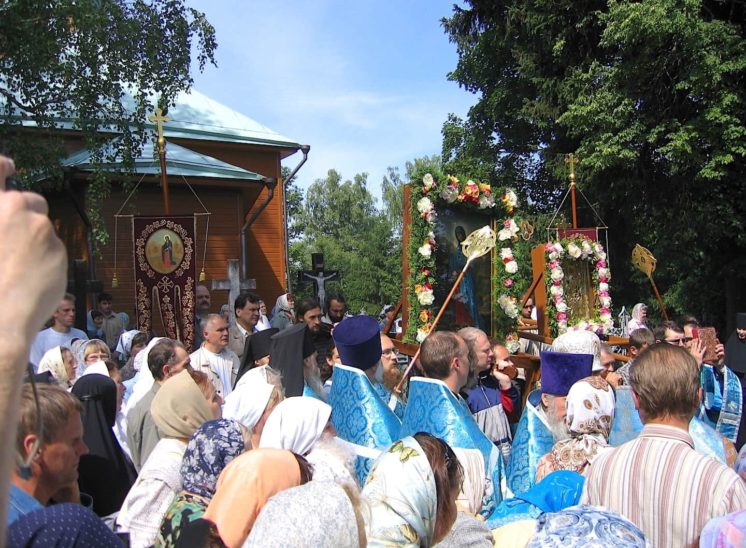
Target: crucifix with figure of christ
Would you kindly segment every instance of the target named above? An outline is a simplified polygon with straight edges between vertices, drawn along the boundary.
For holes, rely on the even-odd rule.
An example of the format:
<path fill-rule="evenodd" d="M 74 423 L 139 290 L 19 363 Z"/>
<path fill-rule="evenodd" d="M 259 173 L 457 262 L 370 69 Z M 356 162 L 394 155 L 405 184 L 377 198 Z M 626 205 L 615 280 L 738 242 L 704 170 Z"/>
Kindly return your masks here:
<path fill-rule="evenodd" d="M 325 271 L 324 259 L 322 253 L 312 253 L 312 269 L 299 272 L 299 284 L 313 282 L 317 297 L 320 305 L 325 312 L 326 285 L 326 281 L 339 280 L 339 271 Z"/>

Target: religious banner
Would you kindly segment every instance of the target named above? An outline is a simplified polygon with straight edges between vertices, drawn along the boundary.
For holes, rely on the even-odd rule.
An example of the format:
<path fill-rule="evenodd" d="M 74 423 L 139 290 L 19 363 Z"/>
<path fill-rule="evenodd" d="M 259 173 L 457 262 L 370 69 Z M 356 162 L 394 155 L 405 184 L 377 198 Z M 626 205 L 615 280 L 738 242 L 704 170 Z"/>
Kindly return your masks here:
<path fill-rule="evenodd" d="M 194 342 L 195 294 L 196 285 L 194 253 L 195 216 L 134 216 L 133 221 L 133 230 L 136 300 L 138 328 L 150 333 L 154 319 L 158 318 L 163 326 L 167 337 L 180 341 L 189 349 Z"/>

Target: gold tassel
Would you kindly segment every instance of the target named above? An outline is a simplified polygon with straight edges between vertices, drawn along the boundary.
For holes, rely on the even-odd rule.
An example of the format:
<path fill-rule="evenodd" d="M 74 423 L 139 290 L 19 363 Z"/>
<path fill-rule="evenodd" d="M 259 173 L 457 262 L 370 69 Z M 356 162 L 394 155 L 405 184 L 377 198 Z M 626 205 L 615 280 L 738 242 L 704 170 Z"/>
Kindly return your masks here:
<path fill-rule="evenodd" d="M 119 284 L 118 279 L 116 274 L 115 272 L 112 279 L 111 286 L 114 290 L 115 289 L 119 287 Z"/>
<path fill-rule="evenodd" d="M 202 282 L 206 281 L 206 275 L 203 267 L 199 275 L 199 281 Z"/>

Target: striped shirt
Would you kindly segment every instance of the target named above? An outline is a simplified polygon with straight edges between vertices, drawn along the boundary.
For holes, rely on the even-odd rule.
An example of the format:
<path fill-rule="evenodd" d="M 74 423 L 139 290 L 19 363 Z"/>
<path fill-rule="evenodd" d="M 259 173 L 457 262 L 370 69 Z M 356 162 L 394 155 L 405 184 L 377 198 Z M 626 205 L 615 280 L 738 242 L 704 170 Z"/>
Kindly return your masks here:
<path fill-rule="evenodd" d="M 746 508 L 746 485 L 733 470 L 695 451 L 692 439 L 686 431 L 670 426 L 651 424 L 644 427 L 639 437 L 599 456 L 589 468 L 581 502 L 605 507 L 626 517 L 642 530 L 650 543 L 658 548 L 671 547 L 697 547 L 701 531 L 709 519 Z"/>

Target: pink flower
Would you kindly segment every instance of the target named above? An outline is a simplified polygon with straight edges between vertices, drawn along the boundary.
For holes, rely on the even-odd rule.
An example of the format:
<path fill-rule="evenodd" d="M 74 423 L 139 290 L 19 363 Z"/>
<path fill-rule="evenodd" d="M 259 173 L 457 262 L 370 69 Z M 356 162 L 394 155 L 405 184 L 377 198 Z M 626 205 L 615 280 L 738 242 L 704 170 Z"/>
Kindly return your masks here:
<path fill-rule="evenodd" d="M 598 297 L 608 297 L 609 295 L 608 291 L 599 291 L 598 293 Z"/>
<path fill-rule="evenodd" d="M 552 243 L 547 243 L 545 246 L 546 251 L 548 252 L 552 252 L 554 249 L 554 247 Z"/>
<path fill-rule="evenodd" d="M 562 296 L 560 295 L 555 295 L 553 299 L 556 305 L 557 304 L 561 302 L 562 302 Z"/>
<path fill-rule="evenodd" d="M 562 284 L 562 280 L 553 280 L 553 285 L 557 286 L 561 286 Z"/>
<path fill-rule="evenodd" d="M 555 260 L 549 262 L 549 268 L 552 269 L 559 268 L 560 264 L 559 261 Z"/>
<path fill-rule="evenodd" d="M 608 278 L 604 277 L 600 277 L 599 279 L 599 283 L 608 283 Z"/>
<path fill-rule="evenodd" d="M 596 263 L 596 267 L 599 268 L 605 268 L 606 266 L 606 261 L 604 260 L 600 260 Z"/>
<path fill-rule="evenodd" d="M 610 314 L 611 312 L 611 310 L 607 307 L 601 307 L 599 310 L 600 314 Z"/>
<path fill-rule="evenodd" d="M 556 316 L 557 321 L 562 322 L 567 321 L 568 318 L 567 313 L 562 312 L 558 312 Z"/>
<path fill-rule="evenodd" d="M 505 287 L 510 288 L 508 287 L 512 287 L 514 283 L 512 279 L 511 278 L 507 278 L 503 283 Z"/>

